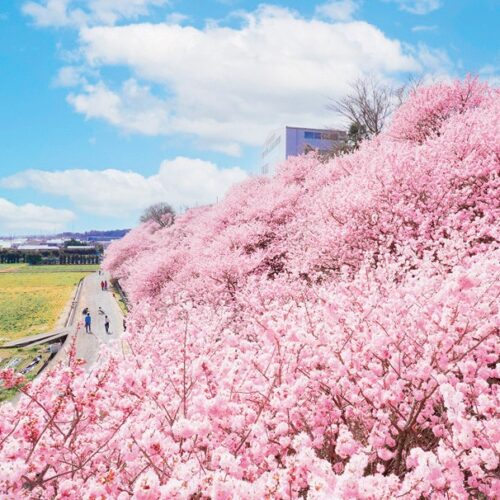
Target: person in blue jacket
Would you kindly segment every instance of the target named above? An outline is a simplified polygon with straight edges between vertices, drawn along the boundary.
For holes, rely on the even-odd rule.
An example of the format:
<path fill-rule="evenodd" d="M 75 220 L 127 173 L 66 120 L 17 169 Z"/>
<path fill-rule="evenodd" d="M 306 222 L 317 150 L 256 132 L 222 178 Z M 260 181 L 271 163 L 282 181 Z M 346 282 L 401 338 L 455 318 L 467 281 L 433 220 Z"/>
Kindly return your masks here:
<path fill-rule="evenodd" d="M 86 333 L 91 333 L 91 317 L 89 313 L 88 311 L 85 317 L 85 327 Z"/>

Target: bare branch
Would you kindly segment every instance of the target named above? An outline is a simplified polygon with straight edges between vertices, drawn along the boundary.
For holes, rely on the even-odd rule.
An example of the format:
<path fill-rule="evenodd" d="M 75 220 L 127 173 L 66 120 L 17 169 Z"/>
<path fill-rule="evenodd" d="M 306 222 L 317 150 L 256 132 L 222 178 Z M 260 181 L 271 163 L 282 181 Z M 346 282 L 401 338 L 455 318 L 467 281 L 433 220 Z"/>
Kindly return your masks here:
<path fill-rule="evenodd" d="M 337 113 L 348 119 L 351 124 L 357 125 L 358 130 L 364 130 L 367 135 L 371 136 L 379 134 L 382 130 L 387 120 L 394 108 L 394 97 L 397 92 L 393 88 L 383 84 L 371 77 L 366 77 L 358 79 L 351 84 L 351 89 L 350 93 L 343 97 L 334 101 L 329 107 Z"/>
<path fill-rule="evenodd" d="M 143 214 L 140 218 L 140 221 L 143 223 L 151 220 L 157 223 L 161 228 L 166 227 L 172 225 L 175 219 L 175 210 L 167 203 L 161 202 L 150 206 L 145 210 Z"/>

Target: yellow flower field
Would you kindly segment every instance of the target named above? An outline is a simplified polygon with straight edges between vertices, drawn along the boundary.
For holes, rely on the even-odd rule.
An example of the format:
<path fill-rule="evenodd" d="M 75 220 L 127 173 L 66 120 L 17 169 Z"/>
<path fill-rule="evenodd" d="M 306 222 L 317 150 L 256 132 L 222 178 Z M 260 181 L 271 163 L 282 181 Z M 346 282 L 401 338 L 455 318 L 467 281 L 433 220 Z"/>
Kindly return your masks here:
<path fill-rule="evenodd" d="M 65 271 L 60 266 L 33 266 L 33 268 L 27 267 L 17 268 L 12 271 L 0 272 L 0 345 L 8 341 L 30 335 L 47 332 L 53 329 L 65 306 L 70 299 L 80 279 L 87 274 L 84 267 L 79 265 L 77 269 L 67 266 Z M 89 271 L 94 271 L 97 266 L 87 266 Z"/>

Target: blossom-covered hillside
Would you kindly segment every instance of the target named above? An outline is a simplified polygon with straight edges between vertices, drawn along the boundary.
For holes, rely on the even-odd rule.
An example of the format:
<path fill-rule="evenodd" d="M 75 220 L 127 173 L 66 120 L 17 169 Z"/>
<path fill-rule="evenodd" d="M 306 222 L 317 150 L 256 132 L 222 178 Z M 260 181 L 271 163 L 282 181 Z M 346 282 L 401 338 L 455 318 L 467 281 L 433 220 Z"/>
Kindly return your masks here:
<path fill-rule="evenodd" d="M 256 177 L 234 188 L 222 203 L 189 211 L 161 230 L 153 223 L 143 224 L 110 247 L 105 264 L 126 290 L 133 306 L 128 322 L 127 345 L 122 356 L 110 354 L 98 372 L 85 377 L 77 360 L 57 373 L 35 382 L 15 412 L 4 406 L 0 420 L 0 483 L 3 494 L 51 498 L 168 498 L 261 499 L 266 498 L 359 499 L 496 497 L 500 494 L 498 477 L 500 444 L 498 373 L 499 218 L 500 92 L 474 80 L 419 88 L 397 112 L 389 130 L 354 153 L 323 163 L 313 155 L 289 159 L 274 178 Z"/>

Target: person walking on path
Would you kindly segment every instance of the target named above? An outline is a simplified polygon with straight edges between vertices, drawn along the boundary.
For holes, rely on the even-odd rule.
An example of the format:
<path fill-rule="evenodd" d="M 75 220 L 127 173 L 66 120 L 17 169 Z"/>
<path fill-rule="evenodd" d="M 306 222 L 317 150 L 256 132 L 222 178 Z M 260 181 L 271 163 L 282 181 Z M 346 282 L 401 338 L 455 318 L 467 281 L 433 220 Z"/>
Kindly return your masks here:
<path fill-rule="evenodd" d="M 104 281 L 101 281 L 101 290 L 104 291 Z"/>
<path fill-rule="evenodd" d="M 85 317 L 85 327 L 86 333 L 90 334 L 91 332 L 91 317 L 88 311 Z"/>
<path fill-rule="evenodd" d="M 110 324 L 108 316 L 106 314 L 105 318 L 105 322 L 104 323 L 106 334 L 109 334 L 109 328 Z"/>
<path fill-rule="evenodd" d="M 104 290 L 106 290 L 106 292 L 108 288 L 108 284 L 106 279 L 104 282 Z"/>

